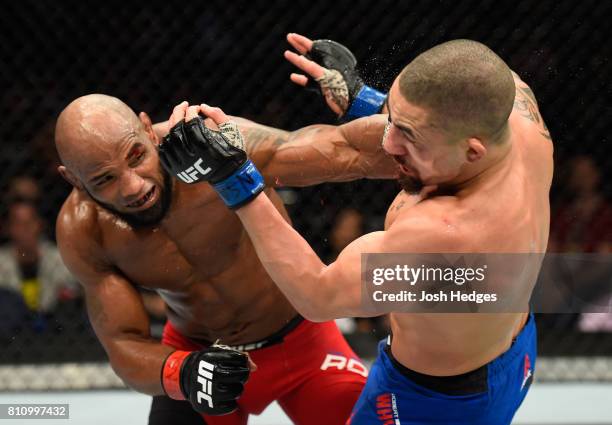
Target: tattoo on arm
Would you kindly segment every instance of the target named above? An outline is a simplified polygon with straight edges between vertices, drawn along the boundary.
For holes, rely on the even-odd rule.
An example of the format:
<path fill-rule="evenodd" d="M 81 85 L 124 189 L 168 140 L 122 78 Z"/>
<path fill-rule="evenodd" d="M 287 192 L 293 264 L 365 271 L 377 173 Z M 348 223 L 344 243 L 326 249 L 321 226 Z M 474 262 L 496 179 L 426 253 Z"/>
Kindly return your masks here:
<path fill-rule="evenodd" d="M 259 148 L 265 149 L 268 147 L 276 148 L 288 141 L 288 133 L 283 131 L 277 131 L 272 129 L 260 128 L 248 128 L 243 131 L 245 142 L 245 146 L 248 153 L 251 154 Z"/>
<path fill-rule="evenodd" d="M 516 95 L 514 103 L 514 108 L 518 110 L 521 115 L 538 125 L 540 125 L 540 134 L 551 141 L 551 137 L 548 129 L 538 110 L 538 105 L 534 93 L 529 87 L 517 85 L 516 91 Z"/>

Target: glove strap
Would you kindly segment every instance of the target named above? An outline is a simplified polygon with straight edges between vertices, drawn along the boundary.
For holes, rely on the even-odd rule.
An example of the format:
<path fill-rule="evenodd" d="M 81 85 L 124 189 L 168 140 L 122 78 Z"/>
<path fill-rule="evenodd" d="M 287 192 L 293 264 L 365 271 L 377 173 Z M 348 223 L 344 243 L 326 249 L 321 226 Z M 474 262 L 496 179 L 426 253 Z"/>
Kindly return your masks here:
<path fill-rule="evenodd" d="M 366 85 L 364 85 L 358 93 L 346 114 L 349 119 L 358 118 L 372 115 L 380 112 L 386 99 L 386 94 L 380 92 Z"/>
<path fill-rule="evenodd" d="M 167 396 L 175 400 L 184 400 L 186 399 L 180 387 L 180 377 L 181 367 L 186 357 L 190 355 L 192 352 L 184 351 L 175 351 L 166 358 L 162 368 L 162 387 Z"/>
<path fill-rule="evenodd" d="M 232 209 L 236 209 L 244 205 L 252 200 L 263 190 L 265 186 L 263 178 L 251 160 L 247 160 L 245 164 L 234 173 L 223 181 L 213 184 L 213 186 L 228 207 Z"/>

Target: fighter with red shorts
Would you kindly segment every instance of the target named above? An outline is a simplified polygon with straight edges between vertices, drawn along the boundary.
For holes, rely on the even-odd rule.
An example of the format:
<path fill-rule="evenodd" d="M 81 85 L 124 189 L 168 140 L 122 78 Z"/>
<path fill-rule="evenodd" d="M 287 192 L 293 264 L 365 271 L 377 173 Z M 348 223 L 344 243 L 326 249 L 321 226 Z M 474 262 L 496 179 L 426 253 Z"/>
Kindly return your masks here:
<path fill-rule="evenodd" d="M 265 271 L 244 228 L 217 193 L 208 183 L 192 184 L 210 170 L 196 158 L 174 177 L 162 168 L 158 153 L 159 140 L 177 123 L 197 115 L 200 108 L 184 102 L 175 107 L 169 122 L 153 125 L 146 113 L 136 114 L 120 100 L 100 94 L 80 97 L 66 107 L 57 120 L 55 143 L 62 161 L 59 172 L 74 187 L 57 218 L 57 240 L 64 262 L 84 287 L 89 317 L 116 373 L 134 390 L 154 396 L 149 424 L 202 423 L 202 413 L 207 423 L 245 424 L 249 414 L 257 414 L 276 399 L 297 424 L 344 424 L 365 382 L 365 371 L 332 322 L 317 324 L 302 320 Z M 305 186 L 327 181 L 345 181 L 365 177 L 394 177 L 389 158 L 380 156 L 380 126 L 363 125 L 357 121 L 340 126 L 316 125 L 288 133 L 239 119 L 235 120 L 246 141 L 246 150 L 265 178 L 255 188 L 266 191 L 286 221 L 290 221 L 280 199 L 271 188 L 276 185 Z M 156 290 L 167 305 L 168 324 L 161 343 L 151 337 L 148 318 L 137 285 Z M 250 374 L 247 357 L 242 351 L 247 351 L 259 368 Z M 352 139 L 351 145 L 338 141 Z"/>
<path fill-rule="evenodd" d="M 251 374 L 245 385 L 244 392 L 238 401 L 238 411 L 226 416 L 206 416 L 206 424 L 226 424 L 245 423 L 249 414 L 259 414 L 271 403 L 276 400 L 292 421 L 298 424 L 330 423 L 341 423 L 346 419 L 345 414 L 351 410 L 366 381 L 368 371 L 343 338 L 334 322 L 314 323 L 297 316 L 279 331 L 260 341 L 231 347 L 241 351 L 246 351 L 257 366 L 257 371 Z M 209 342 L 192 340 L 183 336 L 169 324 L 165 327 L 162 343 L 180 350 L 199 351 L 209 346 Z M 186 403 L 169 400 L 164 396 L 166 403 L 161 400 L 154 404 L 152 416 L 156 409 L 168 409 L 171 415 L 181 403 L 195 415 Z"/>

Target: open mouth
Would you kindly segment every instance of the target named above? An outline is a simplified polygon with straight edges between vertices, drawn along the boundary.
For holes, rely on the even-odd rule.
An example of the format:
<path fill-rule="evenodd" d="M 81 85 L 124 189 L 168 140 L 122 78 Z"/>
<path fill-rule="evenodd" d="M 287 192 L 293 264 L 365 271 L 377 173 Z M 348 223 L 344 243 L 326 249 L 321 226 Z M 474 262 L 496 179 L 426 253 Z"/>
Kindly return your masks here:
<path fill-rule="evenodd" d="M 152 199 L 156 191 L 156 186 L 154 185 L 146 194 L 139 199 L 129 204 L 128 205 L 129 208 L 139 208 L 146 204 L 146 203 Z"/>

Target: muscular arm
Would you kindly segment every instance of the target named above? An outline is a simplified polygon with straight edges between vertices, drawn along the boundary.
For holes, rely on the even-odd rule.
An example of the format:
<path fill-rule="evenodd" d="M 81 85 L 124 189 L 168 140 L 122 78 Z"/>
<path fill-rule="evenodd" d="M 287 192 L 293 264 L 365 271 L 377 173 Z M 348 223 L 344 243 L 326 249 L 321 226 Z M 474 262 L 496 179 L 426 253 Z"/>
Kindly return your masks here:
<path fill-rule="evenodd" d="M 391 225 L 390 230 L 370 233 L 355 240 L 341 252 L 337 260 L 328 267 L 323 263 L 304 239 L 285 221 L 265 195 L 261 194 L 249 204 L 237 210 L 238 215 L 247 231 L 266 270 L 273 280 L 300 314 L 312 321 L 324 321 L 341 317 L 363 317 L 379 314 L 365 309 L 361 304 L 361 253 L 401 252 L 437 252 L 442 246 L 436 232 L 429 231 L 428 221 L 422 219 L 407 221 Z"/>
<path fill-rule="evenodd" d="M 381 144 L 386 118 L 382 115 L 375 115 L 350 122 L 341 126 L 323 125 L 313 125 L 291 132 L 287 132 L 244 121 L 238 121 L 245 139 L 247 151 L 269 184 L 279 186 L 306 186 L 326 182 L 341 182 L 364 178 L 395 178 L 395 168 L 392 159 L 384 153 Z"/>
<path fill-rule="evenodd" d="M 385 115 L 375 115 L 356 120 L 340 126 L 324 125 L 313 125 L 291 132 L 285 131 L 262 125 L 241 118 L 231 117 L 237 122 L 244 137 L 247 152 L 270 186 L 307 186 L 327 182 L 341 182 L 364 178 L 395 178 L 396 167 L 391 158 L 386 155 L 381 146 L 382 136 L 387 119 Z M 164 122 L 154 125 L 158 136 L 164 136 Z"/>
<path fill-rule="evenodd" d="M 164 394 L 160 380 L 162 364 L 169 353 L 173 351 L 171 347 L 163 346 L 151 338 L 149 331 L 149 321 L 138 291 L 124 278 L 106 265 L 95 242 L 90 239 L 89 233 L 68 214 L 61 214 L 58 218 L 57 233 L 58 245 L 64 261 L 72 273 L 78 278 L 84 289 L 88 314 L 96 334 L 103 345 L 113 368 L 126 384 L 138 391 L 152 395 Z"/>

